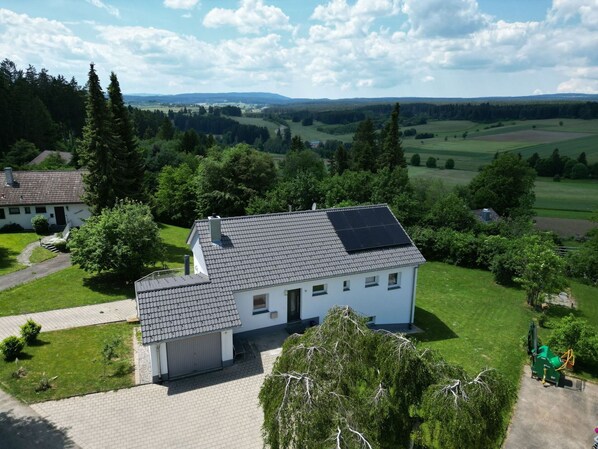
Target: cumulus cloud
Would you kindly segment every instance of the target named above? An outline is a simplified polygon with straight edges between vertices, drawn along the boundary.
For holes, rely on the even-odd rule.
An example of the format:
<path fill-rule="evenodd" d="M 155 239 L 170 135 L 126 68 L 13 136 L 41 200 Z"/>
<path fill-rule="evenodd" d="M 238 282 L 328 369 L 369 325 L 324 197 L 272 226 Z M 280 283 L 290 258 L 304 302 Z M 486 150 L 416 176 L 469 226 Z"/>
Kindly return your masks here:
<path fill-rule="evenodd" d="M 240 32 L 244 34 L 255 34 L 260 33 L 263 29 L 268 30 L 281 30 L 292 31 L 293 29 L 289 22 L 289 18 L 279 7 L 264 4 L 263 0 L 241 0 L 239 4 L 239 8 L 235 10 L 222 8 L 214 8 L 208 12 L 203 21 L 204 26 L 211 28 L 216 28 L 224 26 L 231 26 L 235 28 Z"/>
<path fill-rule="evenodd" d="M 471 34 L 487 25 L 489 17 L 481 13 L 475 0 L 404 0 L 402 10 L 408 17 L 412 32 L 418 36 L 441 37 L 453 37 Z"/>
<path fill-rule="evenodd" d="M 175 9 L 191 10 L 196 7 L 200 0 L 164 0 L 163 5 L 168 8 Z"/>
<path fill-rule="evenodd" d="M 120 13 L 119 9 L 100 0 L 87 0 L 87 2 L 94 6 L 98 8 L 103 9 L 109 14 L 118 18 L 120 18 Z"/>

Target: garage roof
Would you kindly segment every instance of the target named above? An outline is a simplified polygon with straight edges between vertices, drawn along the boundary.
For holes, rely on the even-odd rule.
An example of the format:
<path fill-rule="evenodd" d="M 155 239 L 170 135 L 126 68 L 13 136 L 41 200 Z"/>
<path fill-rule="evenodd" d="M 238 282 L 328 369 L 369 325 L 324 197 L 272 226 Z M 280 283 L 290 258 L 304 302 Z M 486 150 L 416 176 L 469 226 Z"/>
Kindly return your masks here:
<path fill-rule="evenodd" d="M 233 292 L 320 279 L 390 268 L 419 265 L 426 261 L 411 240 L 405 245 L 351 252 L 346 250 L 327 214 L 340 209 L 324 209 L 320 210 L 226 218 L 221 219 L 221 245 L 211 243 L 207 220 L 197 220 L 192 228 L 189 241 L 198 234 L 210 280 L 198 275 L 149 282 L 141 281 L 136 283 L 137 296 L 144 344 L 236 327 L 242 325 L 233 298 Z M 386 205 L 347 207 L 342 211 L 378 209 L 389 211 Z"/>

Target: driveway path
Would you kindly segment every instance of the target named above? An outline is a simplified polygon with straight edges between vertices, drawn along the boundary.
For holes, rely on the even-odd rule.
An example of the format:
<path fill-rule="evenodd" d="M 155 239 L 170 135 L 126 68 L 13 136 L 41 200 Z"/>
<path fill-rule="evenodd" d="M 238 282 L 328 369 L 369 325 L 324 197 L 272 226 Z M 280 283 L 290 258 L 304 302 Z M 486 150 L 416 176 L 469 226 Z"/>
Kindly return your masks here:
<path fill-rule="evenodd" d="M 56 257 L 29 267 L 22 270 L 0 276 L 0 291 L 8 289 L 20 284 L 34 280 L 43 277 L 71 266 L 70 258 L 70 254 L 61 253 Z"/>
<path fill-rule="evenodd" d="M 66 429 L 60 429 L 42 417 L 30 407 L 14 399 L 9 395 L 0 390 L 0 447 L 8 449 L 28 449 L 35 447 L 50 449 L 56 449 L 69 448 L 74 449 L 78 448 L 66 434 Z"/>
<path fill-rule="evenodd" d="M 20 331 L 20 326 L 30 318 L 42 325 L 42 332 L 48 331 L 65 329 L 113 322 L 124 321 L 130 316 L 136 315 L 136 302 L 132 299 L 118 301 L 72 308 L 61 309 L 14 316 L 0 317 L 0 340 L 10 335 L 18 335 Z"/>
<path fill-rule="evenodd" d="M 588 449 L 592 447 L 594 435 L 594 428 L 598 426 L 598 386 L 587 382 L 581 391 L 567 388 L 556 387 L 551 384 L 542 385 L 539 380 L 531 378 L 530 368 L 526 365 L 521 383 L 518 399 L 503 449 L 546 449 L 550 448 L 567 449 Z M 568 378 L 565 380 L 576 385 L 576 379 Z"/>
<path fill-rule="evenodd" d="M 261 434 L 262 412 L 258 404 L 258 394 L 265 375 L 271 371 L 273 363 L 280 351 L 281 340 L 265 346 L 257 344 L 261 351 L 254 357 L 217 372 L 166 383 L 162 385 L 152 384 L 114 391 L 34 404 L 33 409 L 56 426 L 69 429 L 66 434 L 84 449 L 154 449 L 171 448 L 184 449 L 199 448 L 222 449 L 261 449 L 263 445 Z"/>

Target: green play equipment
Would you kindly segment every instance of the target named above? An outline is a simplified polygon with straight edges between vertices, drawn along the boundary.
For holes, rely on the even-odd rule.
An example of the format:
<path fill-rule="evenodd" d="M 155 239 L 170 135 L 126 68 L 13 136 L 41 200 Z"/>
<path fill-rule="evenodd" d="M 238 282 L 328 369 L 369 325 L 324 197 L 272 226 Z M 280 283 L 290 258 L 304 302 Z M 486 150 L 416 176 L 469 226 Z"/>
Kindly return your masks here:
<path fill-rule="evenodd" d="M 547 345 L 538 347 L 537 338 L 537 330 L 535 322 L 531 321 L 528 333 L 528 355 L 530 356 L 532 376 L 542 380 L 542 383 L 549 382 L 559 385 L 564 369 L 570 369 L 574 367 L 575 357 L 571 348 L 560 357 L 554 354 Z"/>

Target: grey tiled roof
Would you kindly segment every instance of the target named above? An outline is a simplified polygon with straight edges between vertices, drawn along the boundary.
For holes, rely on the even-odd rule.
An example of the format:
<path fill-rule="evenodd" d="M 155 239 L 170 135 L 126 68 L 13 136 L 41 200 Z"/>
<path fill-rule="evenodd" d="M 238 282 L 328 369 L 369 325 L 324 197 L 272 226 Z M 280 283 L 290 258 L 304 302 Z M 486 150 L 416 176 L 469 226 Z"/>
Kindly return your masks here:
<path fill-rule="evenodd" d="M 82 196 L 84 191 L 83 176 L 85 172 L 72 170 L 68 171 L 13 171 L 13 178 L 15 182 L 12 186 L 6 186 L 5 171 L 0 170 L 0 206 L 13 206 L 83 203 Z"/>
<path fill-rule="evenodd" d="M 341 242 L 327 216 L 328 210 L 322 210 L 228 218 L 221 218 L 222 246 L 211 243 L 207 220 L 196 221 L 191 232 L 199 234 L 209 276 L 209 282 L 191 286 L 186 281 L 179 287 L 157 281 L 150 287 L 144 281 L 137 284 L 138 299 L 144 344 L 238 326 L 240 321 L 233 298 L 234 291 L 263 288 L 275 285 L 307 281 L 390 268 L 418 265 L 426 261 L 414 245 L 376 249 L 348 253 Z M 216 314 L 221 321 L 205 320 L 212 314 Z M 350 208 L 355 209 L 388 206 L 381 205 Z M 197 317 L 201 317 L 202 323 L 197 323 Z"/>
<path fill-rule="evenodd" d="M 33 160 L 28 163 L 28 165 L 35 165 L 41 163 L 53 155 L 59 155 L 63 162 L 70 163 L 73 157 L 72 153 L 66 152 L 54 151 L 44 150 L 37 156 Z"/>

